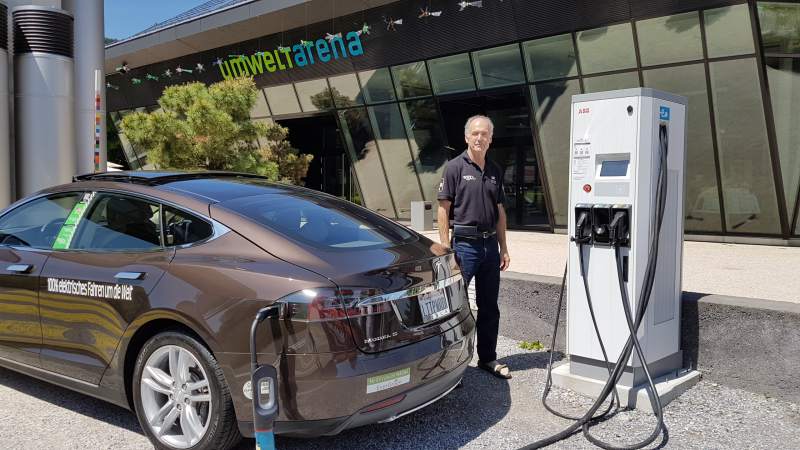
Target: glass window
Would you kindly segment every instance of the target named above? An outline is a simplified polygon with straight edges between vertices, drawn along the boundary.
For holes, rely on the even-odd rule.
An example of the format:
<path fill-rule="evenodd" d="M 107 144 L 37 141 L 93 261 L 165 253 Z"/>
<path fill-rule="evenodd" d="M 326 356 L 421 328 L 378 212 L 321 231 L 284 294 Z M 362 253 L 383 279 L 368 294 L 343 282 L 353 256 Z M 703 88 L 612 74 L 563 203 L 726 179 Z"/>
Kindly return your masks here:
<path fill-rule="evenodd" d="M 411 150 L 423 191 L 423 197 L 427 200 L 435 200 L 440 179 L 449 155 L 444 148 L 444 139 L 436 104 L 433 99 L 424 99 L 399 103 L 407 134 L 410 138 Z"/>
<path fill-rule="evenodd" d="M 463 54 L 434 59 L 428 62 L 433 86 L 435 94 L 442 94 L 469 91 L 475 90 L 475 85 L 472 67 L 469 56 L 467 53 Z"/>
<path fill-rule="evenodd" d="M 328 79 L 335 106 L 339 108 L 349 107 L 363 104 L 363 100 L 360 94 L 360 88 L 357 80 L 355 74 L 347 74 L 333 77 Z"/>
<path fill-rule="evenodd" d="M 213 227 L 206 221 L 188 213 L 169 206 L 164 206 L 164 213 L 165 246 L 176 246 L 189 244 L 207 239 L 213 235 Z"/>
<path fill-rule="evenodd" d="M 314 80 L 295 83 L 295 87 L 298 95 L 303 112 L 312 112 L 327 109 L 332 109 L 334 105 L 331 96 L 330 90 L 325 79 Z"/>
<path fill-rule="evenodd" d="M 226 207 L 277 231 L 291 239 L 310 246 L 327 250 L 340 249 L 350 251 L 360 249 L 393 247 L 414 239 L 414 236 L 403 227 L 385 218 L 339 199 L 315 194 L 296 193 L 274 197 L 238 199 L 226 202 Z"/>
<path fill-rule="evenodd" d="M 778 54 L 800 54 L 800 4 L 794 3 L 772 2 L 763 2 L 759 1 L 757 5 L 761 30 L 762 45 L 765 53 Z"/>
<path fill-rule="evenodd" d="M 703 59 L 702 42 L 698 11 L 640 21 L 636 25 L 641 62 L 643 66 L 655 65 Z"/>
<path fill-rule="evenodd" d="M 414 165 L 412 161 L 404 126 L 397 103 L 368 107 L 369 116 L 372 122 L 383 162 L 385 167 L 389 168 L 386 173 L 396 207 L 400 218 L 410 219 L 410 207 L 411 201 L 420 201 L 422 197 Z"/>
<path fill-rule="evenodd" d="M 420 61 L 413 63 L 392 67 L 392 74 L 399 99 L 405 99 L 423 96 L 428 96 L 432 95 L 431 89 L 425 62 Z"/>
<path fill-rule="evenodd" d="M 161 248 L 161 241 L 160 210 L 159 205 L 131 197 L 115 194 L 98 194 L 93 201 L 84 217 L 80 221 L 73 240 L 69 247 L 70 249 L 93 250 L 132 250 L 141 251 Z"/>
<path fill-rule="evenodd" d="M 754 47 L 748 4 L 742 4 L 733 6 L 704 11 L 708 56 L 712 58 L 754 53 Z"/>
<path fill-rule="evenodd" d="M 564 175 L 569 173 L 570 150 L 569 133 L 564 131 L 569 129 L 571 118 L 571 102 L 572 96 L 580 93 L 580 85 L 578 80 L 563 80 L 537 84 L 531 87 L 531 95 L 534 106 L 534 111 L 543 158 L 543 164 L 549 186 L 555 226 L 567 226 L 568 204 L 569 178 Z"/>
<path fill-rule="evenodd" d="M 780 234 L 780 227 L 775 188 L 756 64 L 754 57 L 737 60 L 722 61 L 710 63 L 710 71 L 722 183 L 727 227 L 729 232 Z"/>
<path fill-rule="evenodd" d="M 716 167 L 714 157 L 712 130 L 710 123 L 710 113 L 707 93 L 706 74 L 703 63 L 691 65 L 648 70 L 643 72 L 645 86 L 684 96 L 688 98 L 686 149 L 685 197 L 684 206 L 686 231 L 721 232 L 722 230 Z"/>
<path fill-rule="evenodd" d="M 51 248 L 62 231 L 69 234 L 70 240 L 74 229 L 74 223 L 65 226 L 66 221 L 75 207 L 84 196 L 84 192 L 74 193 L 56 194 L 30 201 L 11 210 L 0 218 L 0 245 L 21 246 L 27 246 L 37 248 Z M 80 214 L 83 208 L 78 208 L 75 214 Z"/>
<path fill-rule="evenodd" d="M 557 78 L 572 77 L 578 75 L 575 52 L 571 33 L 536 40 L 523 43 L 523 51 L 528 73 L 529 81 L 538 81 Z"/>
<path fill-rule="evenodd" d="M 794 211 L 800 179 L 800 118 L 800 58 L 766 58 L 768 78 L 775 125 L 775 129 L 788 212 L 790 214 Z"/>
<path fill-rule="evenodd" d="M 584 87 L 586 93 L 600 92 L 605 91 L 632 88 L 640 87 L 638 72 L 626 72 L 616 74 L 584 78 Z"/>
<path fill-rule="evenodd" d="M 261 91 L 256 91 L 256 101 L 250 113 L 250 118 L 256 118 L 269 116 L 270 114 L 264 93 Z"/>
<path fill-rule="evenodd" d="M 368 208 L 387 216 L 397 217 L 387 183 L 381 160 L 367 113 L 366 108 L 354 108 L 338 111 L 338 117 L 347 149 L 361 190 L 363 203 Z"/>
<path fill-rule="evenodd" d="M 630 23 L 616 25 L 584 31 L 577 33 L 577 42 L 582 72 L 587 74 L 632 68 L 636 68 L 636 60 L 633 39 L 633 35 Z"/>
<path fill-rule="evenodd" d="M 280 85 L 282 86 L 269 87 L 264 89 L 271 110 L 274 115 L 291 114 L 302 112 L 296 96 L 294 88 L 292 84 Z"/>
<path fill-rule="evenodd" d="M 395 95 L 388 67 L 375 70 L 370 70 L 359 72 L 358 76 L 361 84 L 364 97 L 368 103 L 372 103 L 395 100 Z"/>
<path fill-rule="evenodd" d="M 475 66 L 479 88 L 483 89 L 525 83 L 525 76 L 521 59 L 520 49 L 518 43 L 509 45 L 473 52 L 473 58 Z"/>

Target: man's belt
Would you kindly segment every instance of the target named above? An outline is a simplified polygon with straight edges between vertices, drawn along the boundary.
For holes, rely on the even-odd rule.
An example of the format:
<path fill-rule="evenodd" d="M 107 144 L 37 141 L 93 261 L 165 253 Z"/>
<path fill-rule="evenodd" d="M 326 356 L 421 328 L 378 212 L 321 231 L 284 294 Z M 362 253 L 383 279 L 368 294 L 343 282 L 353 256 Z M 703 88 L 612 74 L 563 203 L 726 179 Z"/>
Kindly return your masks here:
<path fill-rule="evenodd" d="M 478 226 L 458 225 L 453 225 L 453 237 L 472 238 L 487 238 L 496 235 L 496 230 L 479 230 Z"/>

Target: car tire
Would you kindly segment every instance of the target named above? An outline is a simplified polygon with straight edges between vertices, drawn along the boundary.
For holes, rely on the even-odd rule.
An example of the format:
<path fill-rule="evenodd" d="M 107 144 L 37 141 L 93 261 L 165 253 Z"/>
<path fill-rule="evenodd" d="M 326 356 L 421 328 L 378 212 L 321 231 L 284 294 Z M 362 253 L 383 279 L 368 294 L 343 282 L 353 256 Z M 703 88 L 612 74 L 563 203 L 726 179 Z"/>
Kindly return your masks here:
<path fill-rule="evenodd" d="M 135 411 L 141 427 L 156 449 L 163 450 L 189 449 L 194 450 L 227 450 L 237 444 L 241 438 L 228 386 L 225 381 L 222 370 L 209 350 L 194 338 L 178 331 L 169 331 L 155 335 L 146 342 L 137 356 L 132 379 L 132 389 Z"/>

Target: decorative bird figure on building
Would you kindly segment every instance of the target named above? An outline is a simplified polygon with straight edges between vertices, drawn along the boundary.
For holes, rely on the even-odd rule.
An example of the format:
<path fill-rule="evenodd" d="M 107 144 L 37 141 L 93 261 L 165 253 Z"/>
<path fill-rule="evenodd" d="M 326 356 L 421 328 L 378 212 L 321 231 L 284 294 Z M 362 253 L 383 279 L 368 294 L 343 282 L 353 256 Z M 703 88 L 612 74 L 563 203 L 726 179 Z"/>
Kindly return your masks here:
<path fill-rule="evenodd" d="M 420 19 L 428 17 L 439 17 L 442 15 L 443 11 L 435 11 L 431 12 L 429 8 L 430 7 L 420 8 L 420 13 L 418 17 Z"/>
<path fill-rule="evenodd" d="M 205 68 L 203 64 L 201 63 L 197 63 L 196 67 L 195 65 L 195 70 L 198 72 L 204 72 L 205 70 Z"/>
<path fill-rule="evenodd" d="M 474 7 L 481 8 L 483 7 L 482 0 L 472 1 L 465 1 L 463 0 L 457 4 L 460 8 L 459 11 L 463 11 L 465 9 L 469 7 Z"/>
<path fill-rule="evenodd" d="M 158 81 L 159 79 L 159 77 L 151 74 L 149 73 L 147 73 L 145 77 L 145 79 L 154 81 Z"/>
<path fill-rule="evenodd" d="M 334 34 L 326 33 L 325 39 L 330 43 L 331 42 L 335 39 L 342 39 L 342 33 L 341 32 Z"/>
<path fill-rule="evenodd" d="M 360 30 L 356 31 L 356 33 L 360 36 L 364 34 L 370 35 L 371 26 L 370 26 L 365 22 Z"/>
<path fill-rule="evenodd" d="M 403 19 L 396 19 L 396 20 L 390 17 L 390 18 L 386 20 L 387 27 L 387 31 L 396 31 L 396 25 L 402 25 L 403 23 Z"/>

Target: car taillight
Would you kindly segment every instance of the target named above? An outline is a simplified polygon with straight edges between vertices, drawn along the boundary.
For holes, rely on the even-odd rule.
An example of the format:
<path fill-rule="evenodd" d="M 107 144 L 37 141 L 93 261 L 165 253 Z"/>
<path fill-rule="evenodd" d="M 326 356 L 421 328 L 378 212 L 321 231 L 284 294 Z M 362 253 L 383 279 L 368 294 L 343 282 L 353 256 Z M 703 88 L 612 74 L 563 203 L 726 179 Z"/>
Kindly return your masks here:
<path fill-rule="evenodd" d="M 363 317 L 391 312 L 390 302 L 368 302 L 364 305 L 364 300 L 375 297 L 381 294 L 379 290 L 372 288 L 350 287 L 338 289 L 325 287 L 297 291 L 278 300 L 283 305 L 280 317 L 286 334 L 287 342 L 284 351 L 288 353 L 322 353 L 349 350 L 353 348 L 354 342 L 347 318 Z"/>
<path fill-rule="evenodd" d="M 376 297 L 381 293 L 378 289 L 368 288 L 349 287 L 339 289 L 327 288 L 305 289 L 286 296 L 278 301 L 285 304 L 282 316 L 289 320 L 303 322 L 322 322 L 334 320 L 345 320 L 349 318 L 379 314 L 391 311 L 391 306 L 388 301 L 380 302 L 369 302 L 364 304 L 365 300 Z"/>

